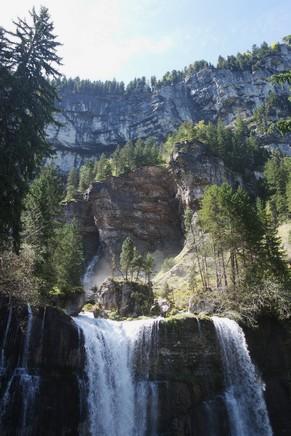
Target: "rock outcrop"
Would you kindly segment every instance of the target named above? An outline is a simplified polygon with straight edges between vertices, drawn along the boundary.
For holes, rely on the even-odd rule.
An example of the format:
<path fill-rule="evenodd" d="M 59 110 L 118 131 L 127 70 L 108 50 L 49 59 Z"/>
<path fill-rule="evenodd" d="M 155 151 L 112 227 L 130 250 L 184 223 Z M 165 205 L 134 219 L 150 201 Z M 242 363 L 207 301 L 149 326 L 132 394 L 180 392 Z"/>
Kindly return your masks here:
<path fill-rule="evenodd" d="M 176 196 L 176 185 L 173 177 L 165 167 L 141 167 L 134 171 L 119 177 L 111 177 L 103 182 L 94 182 L 85 193 L 83 198 L 67 203 L 65 207 L 65 215 L 67 220 L 77 219 L 80 225 L 81 233 L 84 238 L 87 260 L 96 255 L 98 250 L 103 261 L 102 271 L 108 270 L 108 274 L 103 277 L 103 281 L 111 272 L 112 256 L 118 264 L 122 243 L 126 237 L 130 236 L 141 253 L 156 252 L 158 257 L 160 252 L 166 255 L 171 255 L 178 252 L 182 246 L 183 240 L 179 202 Z"/>
<path fill-rule="evenodd" d="M 61 112 L 57 117 L 62 126 L 48 128 L 48 135 L 50 142 L 57 148 L 57 155 L 55 161 L 65 172 L 73 166 L 79 166 L 87 158 L 98 155 L 105 150 L 110 151 L 117 146 L 134 139 L 152 137 L 160 142 L 184 121 L 191 121 L 196 122 L 200 120 L 212 121 L 220 117 L 228 124 L 233 122 L 234 118 L 239 114 L 245 117 L 250 117 L 256 108 L 260 106 L 272 91 L 279 95 L 287 95 L 287 88 L 273 85 L 268 79 L 272 74 L 291 68 L 291 48 L 282 43 L 277 50 L 263 58 L 256 70 L 241 70 L 219 69 L 212 67 L 206 68 L 190 75 L 177 82 L 163 85 L 154 89 L 146 88 L 115 93 L 98 95 L 91 92 L 73 92 L 69 87 L 62 90 L 60 106 Z M 289 150 L 288 143 L 281 138 L 277 142 L 282 143 L 282 147 Z"/>
<path fill-rule="evenodd" d="M 151 286 L 140 283 L 127 281 L 117 281 L 112 279 L 108 279 L 100 286 L 95 295 L 96 302 L 99 307 L 102 314 L 107 311 L 116 313 L 117 317 L 136 317 L 149 314 L 154 301 L 154 295 Z"/>
<path fill-rule="evenodd" d="M 150 379 L 158 382 L 159 396 L 158 434 L 169 436 L 208 436 L 213 433 L 218 436 L 224 436 L 230 433 L 227 415 L 222 395 L 224 391 L 224 378 L 220 351 L 213 323 L 210 319 L 195 319 L 195 317 L 185 317 L 181 319 L 177 317 L 160 322 L 159 327 L 156 351 L 151 356 Z M 291 383 L 290 379 L 291 359 L 291 329 L 290 322 L 280 322 L 269 318 L 265 318 L 260 320 L 257 328 L 244 328 L 252 359 L 256 365 L 265 385 L 265 396 L 274 436 L 287 436 L 291 430 L 291 422 L 289 410 L 289 406 L 291 399 Z"/>
<path fill-rule="evenodd" d="M 188 143 L 188 142 L 176 144 L 169 165 L 169 170 L 175 180 L 177 192 L 176 196 L 180 201 L 183 207 L 190 206 L 193 210 L 197 210 L 200 201 L 203 196 L 205 190 L 209 185 L 214 184 L 220 185 L 226 182 L 235 188 L 238 186 L 244 186 L 244 181 L 242 176 L 231 171 L 227 168 L 222 160 L 215 156 L 208 150 L 206 146 L 198 141 Z"/>
<path fill-rule="evenodd" d="M 0 329 L 1 357 L 0 390 L 0 433 L 4 436 L 14 436 L 22 434 L 25 425 L 27 429 L 26 434 L 33 436 L 42 435 L 46 436 L 59 435 L 79 435 L 82 425 L 82 417 L 85 412 L 80 397 L 80 386 L 85 357 L 82 351 L 83 339 L 73 320 L 61 311 L 50 307 L 33 307 L 30 312 L 29 306 L 16 303 L 9 304 L 8 300 L 0 299 Z"/>

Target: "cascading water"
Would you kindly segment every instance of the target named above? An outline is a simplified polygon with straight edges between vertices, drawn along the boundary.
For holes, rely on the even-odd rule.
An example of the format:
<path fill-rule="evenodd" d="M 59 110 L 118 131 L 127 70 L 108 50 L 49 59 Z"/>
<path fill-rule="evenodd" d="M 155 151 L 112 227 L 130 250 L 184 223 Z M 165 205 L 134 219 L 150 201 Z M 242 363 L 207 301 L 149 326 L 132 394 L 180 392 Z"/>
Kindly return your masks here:
<path fill-rule="evenodd" d="M 231 435 L 234 436 L 272 436 L 272 431 L 264 398 L 262 384 L 258 378 L 255 367 L 251 360 L 244 333 L 240 326 L 234 321 L 226 318 L 212 317 L 220 346 L 226 387 L 225 396 L 225 402 L 229 418 Z"/>
<path fill-rule="evenodd" d="M 3 340 L 1 349 L 0 364 L 0 370 L 1 372 L 5 370 L 5 349 L 7 341 L 9 331 L 11 323 L 13 309 L 11 305 L 9 308 L 7 323 L 6 326 Z"/>
<path fill-rule="evenodd" d="M 97 263 L 98 263 L 100 256 L 99 254 L 95 255 L 90 262 L 87 267 L 84 275 L 82 281 L 83 286 L 85 294 L 90 297 L 90 291 L 94 284 L 95 271 Z"/>
<path fill-rule="evenodd" d="M 88 429 L 85 434 L 93 436 L 156 436 L 157 390 L 155 384 L 149 381 L 149 372 L 151 351 L 155 349 L 155 334 L 158 324 L 157 320 L 144 320 L 121 322 L 112 321 L 100 319 L 96 320 L 85 316 L 79 316 L 75 320 L 84 333 L 86 356 L 86 376 L 87 380 L 86 393 L 88 408 Z M 141 351 L 143 354 L 141 379 L 137 379 L 136 372 L 141 361 Z"/>
<path fill-rule="evenodd" d="M 13 398 L 12 392 L 20 392 L 21 398 L 21 408 L 19 416 L 21 418 L 19 435 L 25 436 L 30 434 L 29 426 L 30 426 L 36 400 L 36 397 L 39 387 L 40 376 L 34 374 L 30 374 L 28 370 L 29 353 L 33 321 L 33 314 L 30 305 L 27 305 L 27 317 L 26 336 L 25 334 L 23 349 L 20 357 L 18 366 L 8 378 L 5 390 L 0 403 L 0 430 L 3 422 L 9 417 L 10 409 L 13 405 L 13 401 L 10 400 Z M 4 362 L 4 350 L 11 322 L 12 307 L 9 312 L 4 339 L 2 346 L 2 357 L 1 362 Z M 3 369 L 4 372 L 10 369 L 5 366 Z"/>

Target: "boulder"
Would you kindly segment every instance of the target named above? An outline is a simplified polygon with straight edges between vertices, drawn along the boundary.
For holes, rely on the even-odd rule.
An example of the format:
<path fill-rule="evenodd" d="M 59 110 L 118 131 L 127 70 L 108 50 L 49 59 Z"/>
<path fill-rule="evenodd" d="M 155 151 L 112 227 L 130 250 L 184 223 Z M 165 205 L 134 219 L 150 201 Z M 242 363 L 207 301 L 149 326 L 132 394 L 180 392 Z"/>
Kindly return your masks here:
<path fill-rule="evenodd" d="M 109 311 L 114 312 L 121 317 L 134 317 L 149 314 L 154 298 L 152 289 L 150 285 L 127 281 L 118 281 L 111 279 L 107 279 L 96 292 L 96 303 L 98 304 L 101 311 Z"/>

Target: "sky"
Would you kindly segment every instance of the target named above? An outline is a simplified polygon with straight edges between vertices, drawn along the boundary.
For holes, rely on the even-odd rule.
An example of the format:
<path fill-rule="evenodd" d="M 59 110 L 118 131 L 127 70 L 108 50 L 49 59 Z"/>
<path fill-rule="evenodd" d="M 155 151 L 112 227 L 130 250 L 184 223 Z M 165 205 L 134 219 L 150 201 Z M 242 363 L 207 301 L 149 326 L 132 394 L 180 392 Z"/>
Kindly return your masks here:
<path fill-rule="evenodd" d="M 126 83 L 136 77 L 145 76 L 149 79 L 153 74 L 159 78 L 166 72 L 175 69 L 179 70 L 197 60 L 204 59 L 215 64 L 219 55 L 225 56 L 250 49 L 254 43 L 258 45 L 265 41 L 269 43 L 281 40 L 283 36 L 291 33 L 291 0 L 40 0 L 2 0 L 0 26 L 12 29 L 11 21 L 18 17 L 26 17 L 33 6 L 37 8 L 41 5 L 48 7 L 59 40 L 62 44 L 58 52 L 63 59 L 62 73 L 69 77 L 79 77 L 83 79 L 100 80 L 122 80 Z"/>

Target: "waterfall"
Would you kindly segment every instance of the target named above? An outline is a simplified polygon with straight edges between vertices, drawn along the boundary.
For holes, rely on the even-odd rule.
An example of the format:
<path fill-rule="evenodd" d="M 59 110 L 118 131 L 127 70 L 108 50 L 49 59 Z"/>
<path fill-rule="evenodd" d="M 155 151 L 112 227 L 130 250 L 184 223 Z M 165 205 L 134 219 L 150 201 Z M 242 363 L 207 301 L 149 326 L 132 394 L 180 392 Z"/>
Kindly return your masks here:
<path fill-rule="evenodd" d="M 33 313 L 30 305 L 28 303 L 27 308 L 27 322 L 26 331 L 22 353 L 19 360 L 20 364 L 9 376 L 9 377 L 6 381 L 6 386 L 0 402 L 0 430 L 5 419 L 9 419 L 10 410 L 14 407 L 13 402 L 15 402 L 21 406 L 19 412 L 20 424 L 20 432 L 16 434 L 23 436 L 30 435 L 30 429 L 40 383 L 40 376 L 34 374 L 30 374 L 28 370 L 29 353 L 33 321 Z M 4 362 L 3 356 L 4 356 L 3 350 L 7 341 L 7 337 L 11 321 L 12 311 L 12 305 L 9 310 L 8 318 L 2 346 L 1 362 Z M 19 393 L 15 396 L 15 392 Z M 20 399 L 19 404 L 18 399 Z"/>
<path fill-rule="evenodd" d="M 243 330 L 240 327 L 235 321 L 225 318 L 213 317 L 213 320 L 219 342 L 222 358 L 226 389 L 224 397 L 230 423 L 231 436 L 272 436 L 272 432 L 263 393 L 263 387 L 256 373 L 255 367 L 251 360 Z"/>
<path fill-rule="evenodd" d="M 32 326 L 33 315 L 32 312 L 31 307 L 28 303 L 27 308 L 28 313 L 27 318 L 27 326 L 24 345 L 22 356 L 22 366 L 23 368 L 27 368 L 29 354 L 30 342 Z"/>
<path fill-rule="evenodd" d="M 84 334 L 86 358 L 86 392 L 88 408 L 88 432 L 92 436 L 156 436 L 157 390 L 155 384 L 149 381 L 149 375 L 151 348 L 155 344 L 156 332 L 158 321 L 152 320 L 145 320 L 118 322 L 101 319 L 95 319 L 84 316 L 80 316 L 74 319 Z M 138 380 L 136 373 L 142 358 L 140 354 L 141 350 L 146 351 L 142 364 L 142 374 Z"/>
<path fill-rule="evenodd" d="M 5 368 L 5 349 L 7 341 L 9 331 L 12 317 L 12 313 L 13 309 L 12 310 L 12 305 L 10 305 L 8 315 L 8 317 L 4 334 L 4 336 L 1 349 L 0 364 L 0 370 L 2 370 L 2 372 Z"/>
<path fill-rule="evenodd" d="M 96 256 L 94 256 L 88 265 L 84 274 L 82 281 L 83 286 L 85 294 L 89 296 L 90 296 L 90 291 L 91 289 L 94 285 L 95 272 L 96 266 L 99 260 L 100 256 L 98 253 Z"/>

